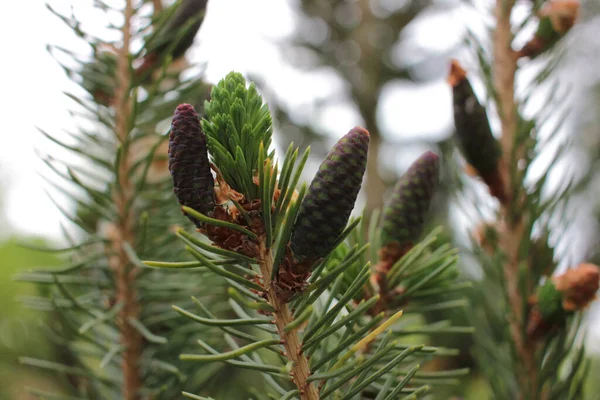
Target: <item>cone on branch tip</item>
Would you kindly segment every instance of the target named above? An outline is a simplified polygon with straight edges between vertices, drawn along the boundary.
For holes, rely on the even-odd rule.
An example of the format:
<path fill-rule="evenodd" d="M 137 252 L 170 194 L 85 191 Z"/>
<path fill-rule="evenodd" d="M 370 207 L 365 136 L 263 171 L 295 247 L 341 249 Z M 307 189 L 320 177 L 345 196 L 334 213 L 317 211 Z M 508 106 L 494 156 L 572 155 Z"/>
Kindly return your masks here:
<path fill-rule="evenodd" d="M 361 186 L 363 177 L 366 167 L 368 148 L 370 139 L 368 131 L 360 127 L 356 127 L 351 130 L 336 143 L 326 157 L 312 181 L 300 208 L 292 233 L 290 245 L 295 259 L 301 263 L 311 263 L 326 256 L 331 251 L 338 237 L 346 226 Z"/>
<path fill-rule="evenodd" d="M 485 107 L 478 102 L 471 85 L 466 76 L 466 72 L 457 61 L 453 59 L 447 81 L 452 86 L 454 117 L 456 132 L 456 138 L 462 153 L 472 170 L 476 171 L 489 188 L 491 194 L 503 203 L 507 201 L 505 185 L 500 171 L 501 151 L 499 144 L 492 133 Z"/>
<path fill-rule="evenodd" d="M 391 196 L 383 208 L 381 224 L 381 242 L 382 246 L 379 252 L 379 261 L 375 268 L 376 273 L 375 278 L 378 286 L 385 291 L 385 275 L 397 260 L 405 254 L 421 236 L 439 178 L 439 156 L 429 151 L 420 156 L 399 179 L 393 189 Z"/>
<path fill-rule="evenodd" d="M 185 52 L 191 47 L 198 32 L 202 24 L 208 0 L 182 0 L 175 10 L 166 23 L 157 34 L 151 35 L 151 41 L 146 44 L 147 51 L 143 59 L 142 65 L 136 69 L 136 74 L 145 80 L 149 78 L 149 72 L 156 68 L 160 67 L 163 61 L 169 56 L 175 61 L 184 56 Z"/>
<path fill-rule="evenodd" d="M 290 301 L 295 294 L 303 291 L 312 268 L 317 261 L 327 256 L 333 249 L 340 235 L 346 227 L 362 184 L 363 176 L 366 168 L 368 149 L 370 139 L 369 132 L 363 128 L 357 126 L 352 129 L 335 144 L 319 167 L 300 206 L 284 261 L 278 271 L 275 287 L 279 298 L 286 302 Z"/>
<path fill-rule="evenodd" d="M 517 53 L 517 58 L 528 57 L 533 59 L 545 51 L 549 49 L 557 42 L 566 35 L 576 22 L 579 15 L 580 4 L 578 0 L 556 0 L 545 3 L 538 14 L 539 19 L 538 27 L 532 39 L 527 42 Z"/>
<path fill-rule="evenodd" d="M 172 120 L 168 151 L 169 157 L 169 170 L 173 179 L 174 192 L 180 204 L 189 207 L 206 215 L 211 214 L 215 207 L 214 190 L 214 182 L 209 163 L 206 138 L 200 126 L 199 116 L 190 104 L 181 104 L 176 109 Z M 200 229 L 201 222 L 188 215 L 189 219 Z"/>
<path fill-rule="evenodd" d="M 540 339 L 550 332 L 564 326 L 567 316 L 575 312 L 585 309 L 595 298 L 600 285 L 600 268 L 594 264 L 584 263 L 568 270 L 564 273 L 550 278 L 546 283 L 539 287 L 535 296 L 531 299 L 532 307 L 529 317 L 527 329 L 528 336 L 533 340 Z"/>

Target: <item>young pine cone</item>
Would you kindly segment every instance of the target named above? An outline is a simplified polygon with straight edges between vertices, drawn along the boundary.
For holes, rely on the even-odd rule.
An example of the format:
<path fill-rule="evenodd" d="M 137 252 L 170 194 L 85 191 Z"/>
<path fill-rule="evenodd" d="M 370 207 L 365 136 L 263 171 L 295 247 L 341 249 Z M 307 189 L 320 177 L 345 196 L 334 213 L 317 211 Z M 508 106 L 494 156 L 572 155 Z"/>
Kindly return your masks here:
<path fill-rule="evenodd" d="M 208 156 L 206 138 L 200 127 L 199 116 L 190 104 L 181 104 L 176 109 L 172 120 L 168 152 L 169 156 L 169 170 L 172 176 L 175 194 L 180 204 L 198 211 L 203 214 L 209 214 L 215 209 L 214 192 L 214 183 Z M 187 216 L 199 229 L 202 224 L 193 217 Z"/>
<path fill-rule="evenodd" d="M 384 247 L 393 243 L 395 247 L 404 248 L 411 245 L 421 237 L 426 217 L 429 211 L 430 205 L 439 177 L 439 159 L 437 155 L 431 152 L 426 152 L 418 158 L 400 178 L 394 187 L 391 197 L 383 209 L 382 218 L 382 243 Z"/>
<path fill-rule="evenodd" d="M 332 249 L 338 237 L 345 228 L 361 187 L 363 177 L 366 167 L 369 139 L 369 132 L 360 127 L 355 127 L 337 142 L 320 166 L 319 170 L 314 178 L 302 203 L 293 230 L 290 245 L 296 260 L 301 263 L 310 264 L 315 261 L 326 256 Z"/>
<path fill-rule="evenodd" d="M 457 61 L 452 61 L 451 68 L 448 81 L 452 87 L 456 136 L 459 145 L 466 160 L 477 172 L 488 186 L 492 195 L 502 202 L 506 201 L 504 185 L 499 168 L 501 153 L 500 147 L 493 135 L 490 127 L 485 107 L 478 102 L 471 85 L 466 76 L 466 72 L 462 68 Z"/>

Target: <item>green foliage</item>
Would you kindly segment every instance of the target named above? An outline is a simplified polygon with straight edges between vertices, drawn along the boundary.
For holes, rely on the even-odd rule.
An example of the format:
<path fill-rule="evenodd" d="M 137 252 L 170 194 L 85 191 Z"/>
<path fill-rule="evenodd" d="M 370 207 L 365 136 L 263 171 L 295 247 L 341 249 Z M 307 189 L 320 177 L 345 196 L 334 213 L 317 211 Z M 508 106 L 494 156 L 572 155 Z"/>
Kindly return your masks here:
<path fill-rule="evenodd" d="M 449 319 L 436 318 L 434 312 L 451 313 L 467 305 L 460 292 L 470 284 L 459 281 L 457 253 L 436 227 L 419 239 L 437 176 L 437 156 L 435 170 L 411 172 L 409 193 L 403 185 L 390 210 L 348 221 L 360 188 L 367 157 L 367 132 L 358 127 L 336 145 L 308 189 L 299 180 L 309 155 L 291 144 L 278 163 L 271 148 L 272 124 L 269 109 L 254 86 L 237 73 L 230 73 L 212 89 L 210 102 L 204 102 L 208 89 L 199 76 L 183 80 L 171 62 L 187 49 L 203 15 L 203 10 L 183 15 L 177 7 L 152 20 L 152 34 L 132 28 L 133 39 L 146 39 L 143 49 L 126 57 L 98 50 L 104 44 L 84 34 L 74 18 L 61 17 L 79 35 L 90 41 L 93 59 L 64 65 L 65 71 L 92 96 L 85 98 L 69 95 L 77 104 L 79 117 L 93 122 L 95 129 L 82 129 L 66 141 L 45 133 L 46 137 L 79 157 L 78 164 L 48 156 L 43 160 L 65 183 L 55 187 L 75 202 L 76 212 L 62 211 L 81 231 L 77 240 L 68 236 L 59 267 L 34 269 L 18 277 L 44 287 L 44 296 L 24 302 L 45 314 L 46 334 L 60 351 L 50 360 L 27 355 L 20 359 L 23 364 L 60 374 L 70 396 L 77 398 L 187 398 L 416 399 L 447 385 L 458 385 L 468 369 L 424 370 L 431 361 L 458 355 L 456 349 L 434 346 L 443 337 L 472 333 L 472 327 L 453 325 Z M 178 104 L 189 102 L 196 104 L 200 117 L 186 105 L 185 127 L 174 123 L 171 130 L 171 174 L 184 213 L 198 226 L 200 235 L 178 226 L 186 222 L 176 204 L 166 171 L 164 126 Z M 393 257 L 384 251 L 389 237 L 409 229 L 411 244 Z M 551 360 L 561 360 L 570 336 L 566 335 L 548 351 Z M 388 66 L 378 86 L 403 72 Z M 183 132 L 208 141 L 177 142 Z M 418 222 L 403 213 L 407 210 L 418 210 Z M 207 146 L 216 176 L 214 185 L 207 156 Z M 178 188 L 191 188 L 183 202 Z M 544 378 L 557 378 L 546 366 Z M 182 165 L 174 158 L 186 151 Z M 39 398 L 53 395 L 31 390 Z M 187 2 L 202 9 L 203 1 Z M 579 352 L 573 364 L 581 363 Z"/>
<path fill-rule="evenodd" d="M 561 316 L 564 312 L 561 304 L 563 299 L 561 293 L 556 288 L 553 282 L 549 281 L 539 287 L 537 291 L 537 296 L 540 312 L 543 318 L 551 320 Z"/>
<path fill-rule="evenodd" d="M 53 349 L 45 335 L 35 328 L 38 315 L 34 311 L 21 308 L 20 302 L 34 304 L 40 300 L 44 293 L 43 288 L 37 288 L 30 285 L 26 287 L 16 282 L 20 280 L 19 275 L 15 276 L 20 270 L 44 265 L 49 268 L 60 265 L 60 261 L 55 255 L 32 250 L 33 246 L 48 246 L 44 240 L 36 238 L 13 237 L 0 243 L 0 257 L 1 261 L 0 274 L 0 372 L 3 384 L 0 390 L 0 398 L 16 398 L 24 393 L 24 387 L 39 381 L 48 384 L 47 377 L 41 374 L 31 375 L 27 374 L 24 368 L 15 366 L 15 360 L 26 351 L 39 357 L 44 357 L 52 354 Z M 27 241 L 30 247 L 23 246 L 22 241 Z"/>
<path fill-rule="evenodd" d="M 77 211 L 60 210 L 77 229 L 76 237 L 66 234 L 67 247 L 60 249 L 49 249 L 60 257 L 60 266 L 53 268 L 38 268 L 19 274 L 18 280 L 36 283 L 42 290 L 39 297 L 24 299 L 24 305 L 40 312 L 44 335 L 51 340 L 56 349 L 50 360 L 28 351 L 20 360 L 22 364 L 60 375 L 65 393 L 76 398 L 106 399 L 150 397 L 156 399 L 174 399 L 183 390 L 198 391 L 212 387 L 214 392 L 223 387 L 222 376 L 237 376 L 225 367 L 217 365 L 204 369 L 179 364 L 178 353 L 193 350 L 200 335 L 212 346 L 218 346 L 222 339 L 212 340 L 215 328 L 192 329 L 170 307 L 171 301 L 189 307 L 192 294 L 211 302 L 217 311 L 223 306 L 225 289 L 219 280 L 201 273 L 191 278 L 186 271 L 141 270 L 140 257 L 168 259 L 174 257 L 172 245 L 177 238 L 168 233 L 184 221 L 174 199 L 166 162 L 167 136 L 157 132 L 183 98 L 203 99 L 208 89 L 199 77 L 184 80 L 180 79 L 181 68 L 170 68 L 176 53 L 168 56 L 149 70 L 140 71 L 133 68 L 133 57 L 120 57 L 111 50 L 96 51 L 109 46 L 82 32 L 75 18 L 59 15 L 61 19 L 87 40 L 92 50 L 92 58 L 85 60 L 67 51 L 72 60 L 62 65 L 68 75 L 92 96 L 86 97 L 68 94 L 75 104 L 74 116 L 80 123 L 81 129 L 66 139 L 44 133 L 45 137 L 75 155 L 67 160 L 60 160 L 51 155 L 43 156 L 43 160 L 56 177 L 48 181 L 52 188 L 66 194 Z M 117 84 L 101 86 L 102 96 L 93 88 L 98 77 L 111 80 Z M 222 391 L 228 398 L 238 398 L 240 389 L 229 386 Z M 33 395 L 48 398 L 56 395 L 31 388 Z M 145 31 L 131 28 L 133 39 L 141 38 Z M 121 93 L 132 106 L 117 105 Z M 161 37 L 166 40 L 182 33 L 176 30 Z M 144 46 L 138 56 L 148 55 Z M 51 52 L 64 51 L 50 45 Z M 143 19 L 135 9 L 133 17 Z"/>
<path fill-rule="evenodd" d="M 232 188 L 252 200 L 260 197 L 258 186 L 253 182 L 259 170 L 263 166 L 258 164 L 259 156 L 259 148 L 257 144 L 262 142 L 266 150 L 270 147 L 272 131 L 271 119 L 268 107 L 262 100 L 253 83 L 246 89 L 245 79 L 239 74 L 231 72 L 227 79 L 223 80 L 212 89 L 211 97 L 212 101 L 206 106 L 206 117 L 202 122 L 202 128 L 207 135 L 209 148 L 214 163 L 222 168 L 223 176 Z M 272 158 L 274 153 L 270 153 L 266 158 Z"/>
<path fill-rule="evenodd" d="M 371 282 L 373 273 L 367 255 L 369 236 L 377 243 L 380 231 L 376 222 L 367 236 L 359 233 L 360 220 L 351 221 L 343 232 L 322 231 L 324 243 L 333 240 L 327 251 L 317 257 L 312 273 L 304 271 L 289 248 L 298 232 L 296 228 L 312 216 L 301 211 L 308 200 L 306 185 L 297 190 L 298 181 L 307 154 L 297 163 L 298 150 L 290 146 L 282 162 L 281 174 L 270 153 L 267 157 L 264 138 L 247 130 L 242 134 L 248 137 L 216 135 L 216 121 L 234 120 L 233 115 L 211 113 L 223 104 L 225 95 L 213 96 L 228 87 L 228 104 L 240 104 L 247 95 L 245 82 L 240 75 L 231 73 L 216 86 L 203 125 L 213 149 L 242 148 L 248 154 L 256 154 L 257 197 L 238 197 L 227 177 L 251 179 L 247 169 L 242 169 L 229 152 L 213 159 L 225 182 L 231 186 L 229 196 L 240 200 L 215 207 L 213 219 L 185 207 L 185 212 L 206 224 L 202 231 L 213 243 L 207 246 L 204 239 L 181 231 L 178 235 L 196 262 L 144 261 L 149 268 L 174 269 L 199 267 L 204 273 L 219 279 L 228 287 L 229 310 L 216 310 L 210 299 L 193 298 L 193 309 L 180 304 L 173 306 L 176 311 L 201 327 L 221 329 L 225 343 L 216 346 L 209 344 L 206 336 L 197 341 L 202 349 L 179 355 L 182 362 L 202 368 L 206 365 L 226 365 L 256 372 L 262 391 L 247 388 L 254 398 L 370 398 L 393 399 L 403 397 L 418 398 L 439 384 L 455 384 L 469 371 L 419 372 L 420 366 L 438 356 L 456 355 L 455 351 L 412 342 L 408 339 L 417 335 L 471 333 L 470 327 L 453 327 L 445 320 L 423 327 L 420 316 L 432 310 L 447 309 L 465 306 L 464 301 L 457 299 L 440 301 L 466 286 L 457 282 L 456 255 L 449 245 L 431 246 L 440 232 L 434 232 L 399 260 L 389 275 L 390 287 L 399 289 L 394 300 L 382 306 L 381 299 L 389 293 L 375 294 Z M 359 157 L 366 158 L 365 140 L 355 142 L 342 140 L 327 159 L 327 167 L 318 173 L 314 180 L 323 179 L 323 173 L 334 178 L 345 172 L 345 164 L 358 161 L 355 147 L 362 149 Z M 321 194 L 328 188 L 322 186 L 311 195 L 328 201 L 334 217 L 346 222 L 362 179 L 360 171 L 352 171 L 357 177 L 345 181 L 353 189 L 339 190 L 329 197 Z M 241 121 L 270 121 L 267 107 L 260 107 L 227 109 Z M 368 138 L 361 129 L 348 133 L 348 137 Z M 210 393 L 202 390 L 198 396 L 186 391 L 185 397 L 199 398 Z M 411 308 L 404 317 L 397 307 L 401 305 Z M 262 126 L 270 141 L 271 126 Z M 341 179 L 333 179 L 328 185 L 334 186 Z M 371 253 L 373 262 L 377 262 L 377 254 Z"/>

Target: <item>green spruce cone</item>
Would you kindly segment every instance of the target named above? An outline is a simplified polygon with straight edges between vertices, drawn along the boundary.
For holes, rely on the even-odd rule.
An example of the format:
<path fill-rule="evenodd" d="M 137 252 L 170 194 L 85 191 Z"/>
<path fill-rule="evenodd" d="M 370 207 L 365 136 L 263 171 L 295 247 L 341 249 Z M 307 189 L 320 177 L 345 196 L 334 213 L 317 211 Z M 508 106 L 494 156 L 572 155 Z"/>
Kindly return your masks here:
<path fill-rule="evenodd" d="M 382 246 L 395 241 L 400 245 L 411 244 L 418 240 L 421 234 L 434 192 L 438 182 L 439 170 L 439 159 L 437 155 L 431 152 L 426 152 L 417 159 L 397 182 L 395 186 L 391 197 L 385 206 L 382 215 Z"/>
<path fill-rule="evenodd" d="M 326 256 L 332 249 L 338 237 L 343 231 L 346 226 L 360 189 L 366 166 L 369 141 L 369 133 L 364 128 L 355 127 L 337 142 L 320 166 L 316 175 L 312 181 L 300 208 L 293 230 L 290 245 L 296 260 L 302 263 L 310 263 Z"/>
<path fill-rule="evenodd" d="M 169 144 L 169 170 L 172 176 L 175 194 L 180 204 L 189 207 L 206 215 L 211 213 L 215 208 L 214 191 L 214 182 L 210 167 L 208 156 L 206 138 L 200 127 L 199 116 L 190 104 L 181 104 L 176 109 L 172 120 Z M 187 216 L 199 229 L 202 224 L 193 217 Z"/>
<path fill-rule="evenodd" d="M 454 116 L 456 131 L 456 136 L 463 155 L 469 164 L 473 167 L 484 177 L 496 171 L 501 154 L 499 144 L 492 134 L 485 108 L 478 102 L 471 85 L 466 76 L 462 76 L 454 82 L 452 89 L 453 94 Z"/>

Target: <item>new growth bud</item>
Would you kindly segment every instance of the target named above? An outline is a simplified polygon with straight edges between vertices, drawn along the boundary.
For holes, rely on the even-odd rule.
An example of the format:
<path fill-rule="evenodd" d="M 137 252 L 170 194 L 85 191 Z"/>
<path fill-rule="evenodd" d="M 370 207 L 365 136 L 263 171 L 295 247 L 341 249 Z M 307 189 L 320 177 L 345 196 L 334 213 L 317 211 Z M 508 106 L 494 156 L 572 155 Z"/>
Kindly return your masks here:
<path fill-rule="evenodd" d="M 567 270 L 564 274 L 553 277 L 552 281 L 557 291 L 561 293 L 562 297 L 562 308 L 566 311 L 578 311 L 586 308 L 596 297 L 596 292 L 598 291 L 600 282 L 600 270 L 598 266 L 588 263 L 583 263 L 575 268 Z"/>
<path fill-rule="evenodd" d="M 517 58 L 526 57 L 534 58 L 549 49 L 565 35 L 574 25 L 578 17 L 580 4 L 578 0 L 556 0 L 545 3 L 539 13 L 539 22 L 537 30 L 532 39 L 527 42 L 517 53 Z"/>
<path fill-rule="evenodd" d="M 214 182 L 210 167 L 208 156 L 206 138 L 201 129 L 198 115 L 192 106 L 188 104 L 181 104 L 176 109 L 172 121 L 169 139 L 169 170 L 172 176 L 175 194 L 180 204 L 196 210 L 205 215 L 212 213 L 215 207 L 214 192 Z M 199 229 L 201 226 L 200 222 L 194 218 L 187 216 Z"/>
<path fill-rule="evenodd" d="M 593 264 L 583 263 L 576 267 L 569 269 L 563 274 L 554 276 L 539 288 L 533 302 L 533 307 L 530 313 L 527 329 L 528 336 L 535 340 L 543 337 L 550 332 L 564 326 L 567 316 L 577 311 L 583 310 L 595 299 L 600 283 L 600 268 Z"/>
<path fill-rule="evenodd" d="M 325 256 L 331 251 L 338 237 L 346 226 L 360 189 L 366 166 L 369 141 L 369 132 L 360 127 L 355 127 L 337 142 L 321 165 L 308 190 L 307 194 L 302 203 L 294 226 L 290 245 L 296 260 L 303 263 L 311 263 Z"/>
<path fill-rule="evenodd" d="M 463 155 L 472 168 L 476 170 L 479 175 L 488 186 L 491 194 L 503 202 L 507 200 L 503 181 L 499 167 L 501 152 L 499 144 L 492 134 L 485 107 L 478 102 L 471 85 L 466 76 L 466 72 L 457 61 L 453 60 L 451 66 L 448 81 L 452 88 L 456 134 L 456 138 Z"/>

